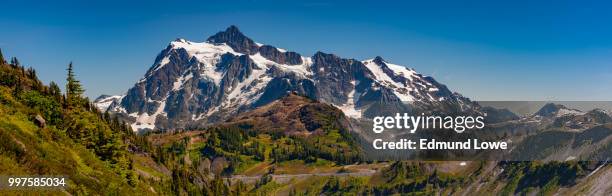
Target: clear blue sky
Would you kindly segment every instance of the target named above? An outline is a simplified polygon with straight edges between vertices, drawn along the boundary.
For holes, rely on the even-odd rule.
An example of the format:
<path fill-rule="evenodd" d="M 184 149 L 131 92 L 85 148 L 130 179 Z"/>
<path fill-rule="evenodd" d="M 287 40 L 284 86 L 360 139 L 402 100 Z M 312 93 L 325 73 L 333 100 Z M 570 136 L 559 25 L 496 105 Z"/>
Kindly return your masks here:
<path fill-rule="evenodd" d="M 236 25 L 248 36 L 260 42 L 310 55 L 319 50 L 350 58 L 365 59 L 379 55 L 391 62 L 415 68 L 420 73 L 433 76 L 452 90 L 476 100 L 612 100 L 612 3 L 580 1 L 571 2 L 561 1 L 542 2 L 522 1 L 495 2 L 491 1 L 428 1 L 431 3 L 394 1 L 332 1 L 253 1 L 199 1 L 187 2 L 169 1 L 101 2 L 97 3 L 16 1 L 1 3 L 0 20 L 0 44 L 5 56 L 17 56 L 23 64 L 34 67 L 45 82 L 55 81 L 63 85 L 66 64 L 71 61 L 75 63 L 77 75 L 86 88 L 88 97 L 96 97 L 101 94 L 121 94 L 134 84 L 152 64 L 156 55 L 171 41 L 179 37 L 194 41 L 201 41 L 232 24 Z"/>

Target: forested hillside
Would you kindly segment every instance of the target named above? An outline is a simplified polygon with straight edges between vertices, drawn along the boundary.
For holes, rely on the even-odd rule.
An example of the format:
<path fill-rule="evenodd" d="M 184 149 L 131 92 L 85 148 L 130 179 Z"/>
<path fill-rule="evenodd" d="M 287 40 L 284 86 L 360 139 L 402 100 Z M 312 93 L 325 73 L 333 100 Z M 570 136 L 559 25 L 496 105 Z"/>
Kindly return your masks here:
<path fill-rule="evenodd" d="M 12 58 L 8 64 L 0 55 L 0 172 L 4 175 L 65 175 L 69 178 L 67 192 L 79 194 L 95 193 L 101 191 L 109 193 L 134 193 L 150 191 L 146 184 L 139 184 L 139 179 L 133 168 L 133 161 L 127 147 L 135 145 L 139 139 L 128 127 L 118 120 L 99 112 L 82 94 L 84 90 L 74 74 L 72 64 L 68 65 L 66 93 L 62 93 L 58 85 L 52 81 L 49 85 L 44 85 L 38 78 L 35 70 L 31 68 L 26 68 L 20 64 L 17 58 Z"/>

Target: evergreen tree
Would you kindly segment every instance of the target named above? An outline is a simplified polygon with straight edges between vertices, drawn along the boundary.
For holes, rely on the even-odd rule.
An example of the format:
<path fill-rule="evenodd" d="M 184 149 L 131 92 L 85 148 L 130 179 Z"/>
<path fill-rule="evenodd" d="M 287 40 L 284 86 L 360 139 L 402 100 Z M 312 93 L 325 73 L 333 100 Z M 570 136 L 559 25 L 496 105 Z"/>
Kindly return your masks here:
<path fill-rule="evenodd" d="M 80 83 L 81 82 L 76 79 L 73 69 L 73 65 L 71 61 L 67 69 L 68 73 L 67 75 L 66 94 L 68 105 L 69 106 L 77 106 L 81 105 L 82 99 L 82 95 L 84 91 Z"/>
<path fill-rule="evenodd" d="M 27 70 L 27 74 L 28 78 L 29 78 L 35 81 L 38 81 L 38 78 L 35 70 L 31 67 L 30 66 Z"/>
<path fill-rule="evenodd" d="M 15 67 L 21 66 L 20 65 L 19 60 L 15 57 L 14 56 L 11 60 L 11 63 L 9 63 Z"/>
<path fill-rule="evenodd" d="M 61 91 L 59 87 L 56 83 L 52 81 L 49 85 L 49 94 L 53 96 L 58 101 L 60 101 L 61 97 Z"/>
<path fill-rule="evenodd" d="M 22 83 L 22 79 L 21 78 L 17 78 L 17 82 L 16 82 L 14 91 L 13 92 L 14 96 L 18 96 L 24 91 L 24 87 Z"/>
<path fill-rule="evenodd" d="M 6 62 L 2 53 L 2 51 L 0 48 L 0 65 L 3 64 L 7 63 Z"/>

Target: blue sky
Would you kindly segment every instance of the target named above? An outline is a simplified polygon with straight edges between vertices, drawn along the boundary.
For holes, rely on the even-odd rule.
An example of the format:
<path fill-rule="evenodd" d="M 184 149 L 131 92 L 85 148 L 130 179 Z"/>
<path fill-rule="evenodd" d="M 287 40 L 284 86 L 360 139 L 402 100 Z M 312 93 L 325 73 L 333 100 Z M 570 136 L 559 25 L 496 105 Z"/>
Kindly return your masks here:
<path fill-rule="evenodd" d="M 128 3 L 119 1 L 89 2 L 39 2 L 33 1 L 3 2 L 0 14 L 0 46 L 5 56 L 17 56 L 23 64 L 34 67 L 45 82 L 54 81 L 64 85 L 66 63 L 73 61 L 79 78 L 86 88 L 88 97 L 96 97 L 101 94 L 121 94 L 141 78 L 153 62 L 156 55 L 174 39 L 183 38 L 193 41 L 203 41 L 209 36 L 233 24 L 256 41 L 295 51 L 310 56 L 318 50 L 349 58 L 366 59 L 379 55 L 392 63 L 406 65 L 425 75 L 431 75 L 451 89 L 475 100 L 612 100 L 612 14 L 609 10 L 612 4 L 607 2 L 569 1 L 536 2 L 526 1 L 493 2 L 489 1 L 427 1 L 430 3 L 399 1 L 251 1 L 133 1 Z"/>

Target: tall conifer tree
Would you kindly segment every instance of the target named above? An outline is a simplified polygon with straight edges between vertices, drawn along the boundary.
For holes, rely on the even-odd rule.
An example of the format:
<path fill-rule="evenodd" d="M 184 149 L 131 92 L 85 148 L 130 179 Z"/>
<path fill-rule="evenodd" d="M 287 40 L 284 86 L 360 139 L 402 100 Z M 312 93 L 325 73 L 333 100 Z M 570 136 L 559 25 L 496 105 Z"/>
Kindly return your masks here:
<path fill-rule="evenodd" d="M 73 70 L 73 65 L 71 61 L 67 69 L 68 72 L 67 77 L 66 92 L 68 105 L 70 106 L 81 105 L 82 95 L 84 91 L 84 90 L 81 85 L 79 80 L 77 80 Z"/>

